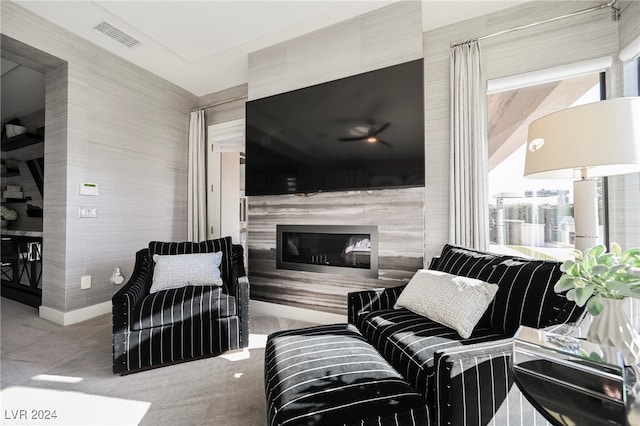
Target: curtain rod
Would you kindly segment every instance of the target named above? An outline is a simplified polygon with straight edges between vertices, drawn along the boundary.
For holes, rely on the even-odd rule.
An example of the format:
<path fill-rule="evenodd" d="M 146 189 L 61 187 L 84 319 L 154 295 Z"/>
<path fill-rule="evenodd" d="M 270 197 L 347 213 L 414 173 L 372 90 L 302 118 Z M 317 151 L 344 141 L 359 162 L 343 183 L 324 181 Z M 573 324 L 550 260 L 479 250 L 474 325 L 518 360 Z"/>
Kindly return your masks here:
<path fill-rule="evenodd" d="M 247 96 L 242 96 L 240 97 L 234 98 L 229 100 L 223 101 L 216 103 L 204 106 L 191 109 L 191 112 L 202 110 L 221 105 L 228 103 L 235 102 L 235 101 L 247 99 Z"/>
<path fill-rule="evenodd" d="M 619 8 L 615 7 L 616 0 L 611 0 L 607 2 L 603 2 L 596 6 L 559 16 L 536 22 L 489 34 L 472 39 L 450 44 L 451 48 L 472 42 L 473 41 L 477 41 L 501 35 L 515 31 L 525 29 L 539 25 L 559 20 L 594 11 L 603 9 L 609 7 L 612 9 L 612 19 L 616 21 L 618 20 L 620 15 Z"/>

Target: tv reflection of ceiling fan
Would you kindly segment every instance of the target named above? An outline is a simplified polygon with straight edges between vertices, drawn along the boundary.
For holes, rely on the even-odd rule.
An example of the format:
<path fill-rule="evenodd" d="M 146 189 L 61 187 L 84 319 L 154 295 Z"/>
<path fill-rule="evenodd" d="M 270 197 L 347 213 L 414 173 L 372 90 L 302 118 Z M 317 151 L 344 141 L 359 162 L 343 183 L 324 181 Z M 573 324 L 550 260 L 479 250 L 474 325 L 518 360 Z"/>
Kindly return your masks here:
<path fill-rule="evenodd" d="M 365 141 L 371 143 L 379 143 L 389 147 L 393 147 L 392 145 L 385 141 L 379 138 L 378 135 L 384 131 L 390 124 L 388 122 L 379 127 L 376 131 L 375 126 L 375 122 L 371 122 L 371 125 L 368 130 L 367 133 L 361 136 L 350 137 L 340 138 L 339 141 L 347 142 L 358 141 Z"/>

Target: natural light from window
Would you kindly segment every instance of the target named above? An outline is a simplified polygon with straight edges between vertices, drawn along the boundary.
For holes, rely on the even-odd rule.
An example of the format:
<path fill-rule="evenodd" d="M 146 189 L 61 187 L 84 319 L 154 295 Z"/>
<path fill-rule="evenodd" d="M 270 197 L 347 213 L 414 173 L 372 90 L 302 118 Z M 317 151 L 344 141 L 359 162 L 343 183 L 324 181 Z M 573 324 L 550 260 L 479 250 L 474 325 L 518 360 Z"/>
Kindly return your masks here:
<path fill-rule="evenodd" d="M 0 391 L 0 409 L 3 417 L 0 424 L 25 425 L 41 424 L 52 425 L 132 425 L 139 424 L 151 406 L 150 402 L 93 394 L 72 390 L 73 386 L 83 382 L 83 377 L 51 374 L 35 374 L 30 379 L 32 383 L 27 386 L 9 386 Z M 265 348 L 268 336 L 264 334 L 250 333 L 250 347 L 226 352 L 218 356 L 229 361 L 239 361 L 249 359 L 252 351 Z M 233 371 L 234 379 L 241 379 L 246 373 L 239 368 L 243 364 L 238 364 L 239 371 Z"/>
<path fill-rule="evenodd" d="M 489 190 L 490 249 L 494 252 L 544 259 L 564 260 L 570 258 L 574 245 L 573 198 L 573 183 L 571 179 L 548 180 L 524 178 L 523 174 L 528 124 L 541 117 L 568 107 L 600 101 L 599 74 L 595 74 L 488 95 Z M 599 190 L 599 205 L 602 206 L 602 191 Z M 601 211 L 600 220 L 602 225 L 603 220 Z M 602 228 L 600 234 L 604 235 Z"/>
<path fill-rule="evenodd" d="M 44 424 L 49 425 L 130 425 L 139 424 L 151 405 L 150 402 L 131 400 L 90 394 L 74 391 L 21 386 L 12 386 L 1 390 L 0 399 L 2 403 L 3 424 L 26 425 Z"/>

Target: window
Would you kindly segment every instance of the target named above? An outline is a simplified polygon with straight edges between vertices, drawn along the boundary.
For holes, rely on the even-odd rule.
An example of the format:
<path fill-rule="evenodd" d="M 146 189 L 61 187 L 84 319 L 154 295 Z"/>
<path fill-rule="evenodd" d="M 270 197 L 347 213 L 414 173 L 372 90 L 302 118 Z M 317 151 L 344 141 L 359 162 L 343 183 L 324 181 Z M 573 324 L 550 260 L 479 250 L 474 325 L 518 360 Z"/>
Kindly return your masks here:
<path fill-rule="evenodd" d="M 612 176 L 608 178 L 610 240 L 618 243 L 625 249 L 636 247 L 640 247 L 640 216 L 638 212 L 640 208 L 640 173 Z M 624 79 L 623 83 L 624 89 L 624 96 L 640 96 L 640 58 L 636 58 L 624 63 L 623 71 Z"/>
<path fill-rule="evenodd" d="M 548 180 L 530 179 L 523 176 L 528 125 L 538 118 L 572 106 L 599 101 L 601 97 L 601 76 L 598 72 L 587 75 L 491 94 L 487 98 L 488 116 L 489 178 L 489 210 L 491 250 L 495 252 L 545 259 L 568 259 L 574 247 L 573 194 L 573 181 L 569 179 Z M 600 242 L 604 242 L 605 229 L 604 200 L 606 196 L 601 178 L 599 184 L 600 226 Z"/>
<path fill-rule="evenodd" d="M 619 243 L 625 249 L 640 247 L 640 216 L 638 212 L 640 208 L 640 173 L 626 175 L 612 176 L 609 180 L 609 203 L 611 240 Z M 623 71 L 624 79 L 624 96 L 640 96 L 640 57 L 636 57 L 624 63 Z M 640 330 L 640 300 L 629 298 L 626 308 L 627 314 L 637 330 Z"/>

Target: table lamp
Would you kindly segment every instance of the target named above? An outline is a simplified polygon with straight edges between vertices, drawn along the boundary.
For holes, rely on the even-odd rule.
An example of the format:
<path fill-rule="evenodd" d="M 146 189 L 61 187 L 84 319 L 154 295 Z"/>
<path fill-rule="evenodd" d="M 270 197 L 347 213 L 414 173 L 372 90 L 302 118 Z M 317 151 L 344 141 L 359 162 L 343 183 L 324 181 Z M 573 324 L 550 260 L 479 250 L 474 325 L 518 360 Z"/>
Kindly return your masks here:
<path fill-rule="evenodd" d="M 574 181 L 574 202 L 575 248 L 583 251 L 597 244 L 598 226 L 597 185 L 593 177 L 640 172 L 640 96 L 607 100 L 573 107 L 550 114 L 534 121 L 529 125 L 524 177 L 548 179 L 566 178 L 579 179 Z"/>

